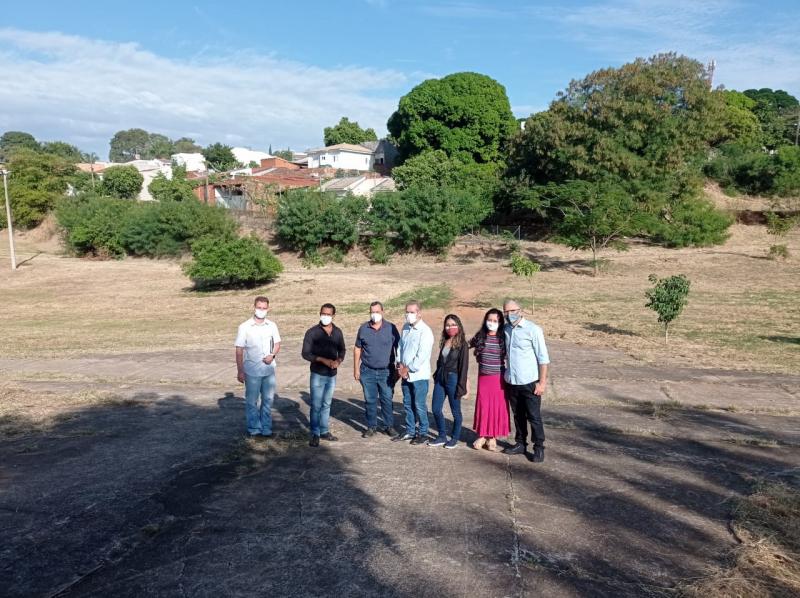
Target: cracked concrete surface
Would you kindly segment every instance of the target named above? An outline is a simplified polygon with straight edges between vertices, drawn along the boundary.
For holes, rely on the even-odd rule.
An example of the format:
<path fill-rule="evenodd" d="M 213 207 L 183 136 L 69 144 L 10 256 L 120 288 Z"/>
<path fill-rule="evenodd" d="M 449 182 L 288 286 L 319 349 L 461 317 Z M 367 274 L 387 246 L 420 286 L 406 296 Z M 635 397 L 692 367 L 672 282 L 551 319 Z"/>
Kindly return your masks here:
<path fill-rule="evenodd" d="M 553 342 L 553 385 L 542 407 L 548 432 L 547 462 L 535 466 L 521 456 L 510 457 L 460 446 L 456 451 L 390 442 L 383 434 L 363 440 L 363 403 L 345 363 L 334 402 L 332 427 L 341 440 L 313 449 L 307 446 L 306 368 L 288 356 L 281 364 L 279 398 L 275 401 L 277 438 L 267 441 L 244 440 L 241 389 L 234 383 L 230 352 L 152 354 L 39 361 L 0 359 L 0 377 L 28 390 L 112 389 L 130 402 L 81 408 L 46 434 L 35 432 L 0 439 L 0 594 L 11 596 L 493 596 L 664 595 L 680 580 L 702 574 L 736 542 L 727 529 L 731 500 L 748 491 L 758 478 L 800 479 L 800 420 L 795 414 L 799 377 L 716 370 L 662 369 L 613 353 Z M 465 424 L 470 427 L 474 402 L 464 401 Z M 396 415 L 400 415 L 400 389 L 395 394 Z"/>

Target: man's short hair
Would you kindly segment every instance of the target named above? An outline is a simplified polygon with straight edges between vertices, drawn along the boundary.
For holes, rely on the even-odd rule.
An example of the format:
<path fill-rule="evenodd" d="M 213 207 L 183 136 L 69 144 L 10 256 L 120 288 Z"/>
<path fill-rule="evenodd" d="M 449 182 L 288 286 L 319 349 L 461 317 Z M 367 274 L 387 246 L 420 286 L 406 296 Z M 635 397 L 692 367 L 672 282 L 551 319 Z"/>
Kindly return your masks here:
<path fill-rule="evenodd" d="M 269 306 L 269 299 L 265 296 L 257 296 L 254 301 L 254 305 L 255 305 L 260 302 L 263 302 L 268 304 Z"/>
<path fill-rule="evenodd" d="M 508 304 L 513 303 L 519 307 L 521 307 L 519 303 L 519 302 L 512 298 L 505 298 L 503 302 L 503 307 L 505 308 Z"/>
<path fill-rule="evenodd" d="M 419 311 L 423 310 L 420 302 L 416 300 L 410 300 L 405 304 L 406 309 L 410 306 L 415 306 L 418 308 L 418 312 Z"/>
<path fill-rule="evenodd" d="M 329 303 L 326 303 L 322 305 L 320 309 L 320 314 L 325 309 L 331 309 L 334 316 L 336 313 L 336 308 L 333 304 Z"/>
<path fill-rule="evenodd" d="M 379 301 L 374 301 L 370 303 L 370 308 L 377 306 L 381 306 L 380 307 L 383 312 L 384 309 L 384 305 Z"/>

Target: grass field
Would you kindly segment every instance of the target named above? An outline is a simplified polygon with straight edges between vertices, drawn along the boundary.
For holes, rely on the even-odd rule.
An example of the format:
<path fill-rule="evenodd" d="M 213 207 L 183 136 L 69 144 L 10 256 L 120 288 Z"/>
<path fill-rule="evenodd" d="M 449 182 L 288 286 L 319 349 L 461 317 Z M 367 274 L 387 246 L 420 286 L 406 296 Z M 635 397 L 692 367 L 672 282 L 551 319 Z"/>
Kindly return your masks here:
<path fill-rule="evenodd" d="M 16 273 L 4 267 L 8 258 L 7 238 L 0 235 L 0 316 L 2 356 L 50 357 L 89 354 L 230 347 L 237 323 L 249 316 L 252 298 L 258 292 L 271 297 L 272 317 L 279 323 L 284 338 L 298 338 L 316 316 L 318 306 L 328 300 L 339 306 L 338 324 L 351 334 L 365 317 L 369 300 L 384 300 L 390 320 L 399 321 L 407 298 L 420 298 L 435 329 L 447 309 L 462 315 L 471 333 L 487 306 L 500 304 L 505 296 L 515 296 L 530 304 L 528 282 L 514 277 L 507 266 L 509 252 L 501 242 L 458 244 L 445 259 L 415 255 L 397 255 L 387 266 L 373 266 L 355 254 L 342 264 L 307 270 L 294 255 L 280 254 L 287 269 L 277 282 L 258 289 L 198 293 L 191 289 L 176 260 L 127 259 L 120 261 L 92 261 L 61 256 L 52 240 L 44 241 L 31 234 L 18 239 L 21 267 Z M 766 259 L 767 247 L 775 242 L 762 227 L 736 225 L 727 244 L 713 248 L 673 250 L 637 244 L 625 253 L 607 252 L 604 272 L 592 278 L 588 254 L 548 243 L 524 242 L 521 249 L 544 267 L 534 279 L 535 306 L 533 317 L 551 337 L 585 345 L 619 349 L 647 362 L 781 372 L 800 372 L 800 233 L 794 232 L 786 240 L 792 255 L 785 262 Z M 671 327 L 671 346 L 665 347 L 655 315 L 643 306 L 650 272 L 662 276 L 684 272 L 693 283 L 686 311 Z"/>

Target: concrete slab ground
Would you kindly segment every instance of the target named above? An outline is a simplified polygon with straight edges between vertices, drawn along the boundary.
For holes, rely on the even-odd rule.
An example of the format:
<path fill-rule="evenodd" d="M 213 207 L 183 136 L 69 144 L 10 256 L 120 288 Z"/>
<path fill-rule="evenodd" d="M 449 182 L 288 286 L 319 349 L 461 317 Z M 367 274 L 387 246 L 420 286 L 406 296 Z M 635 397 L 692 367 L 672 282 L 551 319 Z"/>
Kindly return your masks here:
<path fill-rule="evenodd" d="M 70 413 L 46 433 L 34 431 L 0 439 L 0 594 L 7 596 L 618 596 L 666 595 L 680 582 L 719 564 L 735 541 L 728 528 L 731 502 L 763 478 L 800 481 L 800 419 L 794 413 L 799 377 L 707 370 L 664 370 L 617 355 L 553 342 L 554 381 L 543 407 L 548 437 L 545 464 L 469 448 L 474 401 L 464 399 L 465 440 L 456 450 L 392 443 L 384 434 L 363 440 L 363 402 L 345 363 L 333 407 L 333 431 L 341 439 L 312 448 L 307 445 L 308 412 L 304 364 L 288 356 L 282 361 L 273 440 L 244 440 L 242 393 L 233 379 L 232 352 L 113 356 L 40 362 L 0 359 L 0 377 L 32 392 L 86 388 L 113 390 L 127 401 L 86 407 Z M 400 420 L 399 388 L 395 395 L 396 419 Z"/>

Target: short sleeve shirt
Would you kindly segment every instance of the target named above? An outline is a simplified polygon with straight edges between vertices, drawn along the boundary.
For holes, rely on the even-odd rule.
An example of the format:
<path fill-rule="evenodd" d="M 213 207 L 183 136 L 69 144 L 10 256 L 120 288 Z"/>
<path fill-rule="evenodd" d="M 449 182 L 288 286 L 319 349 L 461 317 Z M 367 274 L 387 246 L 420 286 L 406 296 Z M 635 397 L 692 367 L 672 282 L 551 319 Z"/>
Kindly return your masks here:
<path fill-rule="evenodd" d="M 253 317 L 239 325 L 235 346 L 244 349 L 244 370 L 246 375 L 253 376 L 267 376 L 275 374 L 276 362 L 275 358 L 270 365 L 263 362 L 263 358 L 269 354 L 273 354 L 275 345 L 282 341 L 276 323 L 266 319 L 263 324 L 257 324 Z"/>
<path fill-rule="evenodd" d="M 387 369 L 394 363 L 396 351 L 400 336 L 395 324 L 382 319 L 381 328 L 375 329 L 367 322 L 361 325 L 356 336 L 355 347 L 361 349 L 361 363 L 365 366 L 372 369 Z"/>

